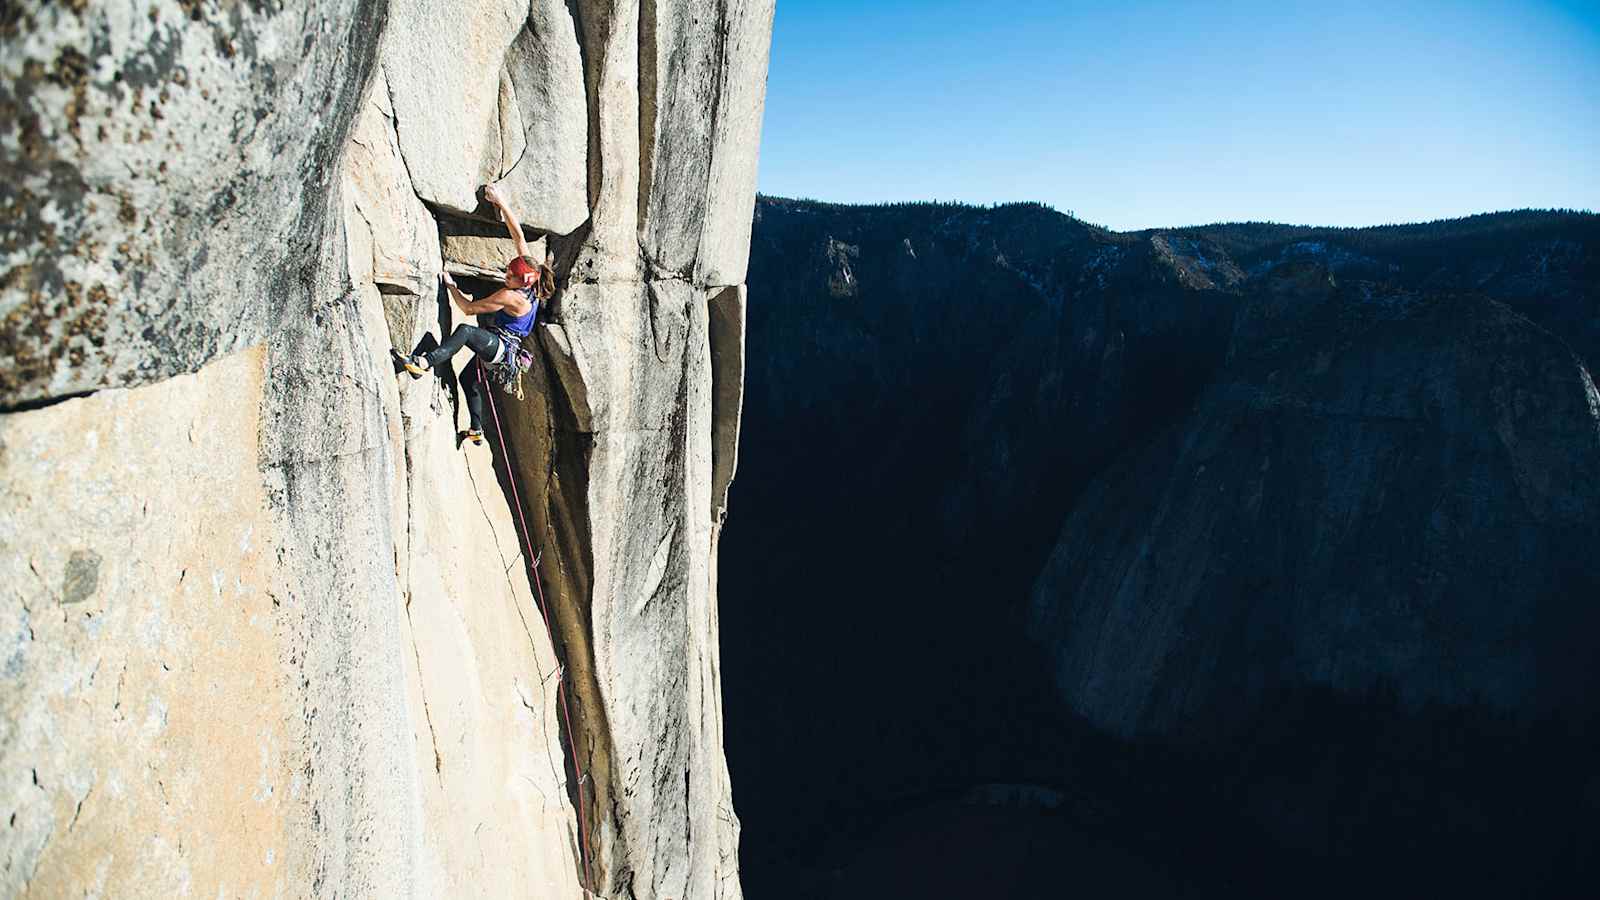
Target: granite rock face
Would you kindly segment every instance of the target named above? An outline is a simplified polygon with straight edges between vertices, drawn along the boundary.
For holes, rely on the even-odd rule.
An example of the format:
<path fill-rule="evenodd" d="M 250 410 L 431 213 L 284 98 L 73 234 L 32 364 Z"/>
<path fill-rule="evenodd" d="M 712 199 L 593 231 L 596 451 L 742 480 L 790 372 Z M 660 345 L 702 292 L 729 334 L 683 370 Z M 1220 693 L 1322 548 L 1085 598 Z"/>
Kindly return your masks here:
<path fill-rule="evenodd" d="M 734 285 L 743 281 L 750 248 L 750 229 L 740 224 L 746 212 L 743 199 L 754 194 L 767 56 L 774 6 L 765 0 L 734 0 L 716 5 L 716 15 L 708 15 L 703 5 L 644 1 L 641 19 L 640 50 L 642 181 L 639 225 L 651 271 L 658 277 L 676 275 L 708 285 Z M 701 111 L 716 108 L 717 115 L 707 118 Z"/>
<path fill-rule="evenodd" d="M 1057 682 L 1072 707 L 1117 734 L 1227 734 L 1229 724 L 1253 720 L 1273 684 L 1320 685 L 1353 697 L 1390 684 L 1410 708 L 1486 706 L 1500 714 L 1527 718 L 1572 707 L 1579 674 L 1557 664 L 1573 654 L 1564 637 L 1583 627 L 1600 571 L 1581 543 L 1600 526 L 1600 396 L 1586 367 L 1567 345 L 1501 304 L 1481 297 L 1430 296 L 1366 285 L 1301 295 L 1290 305 L 1269 294 L 1240 312 L 1240 340 L 1224 377 L 1150 447 L 1113 467 L 1085 493 L 1035 585 L 1030 629 L 1052 652 Z"/>
<path fill-rule="evenodd" d="M 756 133 L 763 87 L 771 2 L 705 12 L 692 4 L 394 3 L 199 5 L 26 4 L 1 18 L 7 223 L 4 227 L 4 417 L 0 419 L 1 625 L 8 636 L 0 724 L 0 797 L 13 824 L 0 848 L 6 892 L 691 898 L 738 897 L 737 828 L 723 756 L 714 556 L 739 429 L 744 257 L 753 198 Z M 438 378 L 397 378 L 388 351 L 431 345 L 462 320 L 435 289 L 445 265 L 491 277 L 494 226 L 475 194 L 484 181 L 501 185 L 532 236 L 545 235 L 564 288 L 540 325 L 521 397 L 496 393 L 490 447 L 460 446 L 466 354 Z M 699 210 L 687 272 L 658 275 L 633 232 L 648 198 Z M 713 151 L 721 139 L 741 152 L 640 178 L 639 98 L 658 90 L 685 98 L 650 140 Z M 641 77 L 646 12 L 708 27 L 671 38 L 672 55 L 702 62 Z"/>
<path fill-rule="evenodd" d="M 399 142 L 417 195 L 431 205 L 467 213 L 480 209 L 479 185 L 495 182 L 519 201 L 525 222 L 562 235 L 580 226 L 587 216 L 585 184 L 588 116 L 576 21 L 567 4 L 552 0 L 458 3 L 447 0 L 394 0 L 379 57 L 392 101 Z"/>
<path fill-rule="evenodd" d="M 258 343 L 296 313 L 284 299 L 306 294 L 327 248 L 335 245 L 339 162 L 348 125 L 364 93 L 384 4 L 379 0 L 316 0 L 307 3 L 206 5 L 181 1 L 129 4 L 24 2 L 6 5 L 0 40 L 0 348 L 9 364 L 0 376 L 0 403 L 4 408 L 109 386 L 142 384 L 194 369 L 222 354 Z"/>

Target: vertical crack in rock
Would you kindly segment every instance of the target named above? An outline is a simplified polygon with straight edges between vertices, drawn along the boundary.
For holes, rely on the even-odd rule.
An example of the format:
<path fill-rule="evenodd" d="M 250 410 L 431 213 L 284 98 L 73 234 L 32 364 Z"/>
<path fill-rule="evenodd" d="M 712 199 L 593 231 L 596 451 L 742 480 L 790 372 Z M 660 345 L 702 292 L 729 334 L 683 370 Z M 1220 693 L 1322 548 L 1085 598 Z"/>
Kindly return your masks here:
<path fill-rule="evenodd" d="M 410 584 L 410 566 L 409 557 L 402 565 L 397 551 L 396 573 L 404 601 L 404 608 L 413 656 L 418 674 L 418 691 L 423 703 L 424 718 L 430 735 L 430 745 L 433 751 L 435 773 L 442 787 L 442 756 L 438 748 L 437 734 L 427 700 L 426 680 L 422 676 L 423 668 L 420 651 L 415 640 L 415 624 L 411 614 L 413 596 Z M 415 462 L 413 454 L 413 442 L 402 421 L 400 448 L 404 469 L 403 485 L 405 496 L 405 552 L 409 556 L 414 546 L 414 534 L 416 510 L 415 489 Z"/>
<path fill-rule="evenodd" d="M 657 52 L 657 0 L 640 0 L 640 10 L 638 44 L 639 158 L 638 222 L 642 235 L 648 220 L 657 129 L 659 78 Z"/>
<path fill-rule="evenodd" d="M 496 167 L 491 181 L 497 182 L 505 178 L 522 159 L 528 148 L 514 83 L 508 71 L 502 70 L 500 78 L 498 104 L 495 126 L 498 132 L 497 140 L 499 149 Z M 522 30 L 526 32 L 528 26 L 525 22 Z"/>
<path fill-rule="evenodd" d="M 711 53 L 714 64 L 713 92 L 709 101 L 705 170 L 705 181 L 701 187 L 699 200 L 705 206 L 695 238 L 695 265 L 691 266 L 691 272 L 698 274 L 700 260 L 704 254 L 706 232 L 713 221 L 711 192 L 716 170 L 720 136 L 719 127 L 722 114 L 722 104 L 727 80 L 734 76 L 727 62 L 727 44 L 732 25 L 729 18 L 728 0 L 715 0 L 714 4 L 716 24 L 712 33 L 715 40 Z"/>
<path fill-rule="evenodd" d="M 598 203 L 602 179 L 601 152 L 600 96 L 606 34 L 607 29 L 602 25 L 603 15 L 597 5 L 600 0 L 566 0 L 568 11 L 578 28 L 580 57 L 583 65 L 588 115 L 587 158 L 588 183 L 587 192 L 589 210 L 593 211 Z"/>
<path fill-rule="evenodd" d="M 398 149 L 398 155 L 406 174 L 405 180 L 408 188 L 417 199 L 432 212 L 434 205 L 428 201 L 417 187 L 417 182 L 403 146 L 400 142 L 400 119 L 393 86 L 380 67 L 378 75 L 380 83 L 374 89 L 380 87 L 386 92 L 389 102 L 389 109 L 386 117 L 395 137 L 395 145 Z"/>
<path fill-rule="evenodd" d="M 503 460 L 505 477 L 514 473 L 522 487 L 519 493 L 530 526 L 541 538 L 543 598 L 560 671 L 564 672 L 565 704 L 556 724 L 577 758 L 563 754 L 568 798 L 587 825 L 588 842 L 579 857 L 589 859 L 594 878 L 614 869 L 594 856 L 603 845 L 597 832 L 609 803 L 611 735 L 593 660 L 593 635 L 588 603 L 593 567 L 589 526 L 589 461 L 594 441 L 584 400 L 587 390 L 561 360 L 569 360 L 560 325 L 541 326 L 543 352 L 538 374 L 544 390 L 529 393 L 525 402 L 507 402 L 500 410 L 510 455 Z M 526 564 L 529 583 L 539 576 Z M 515 502 L 506 483 L 506 502 Z"/>
<path fill-rule="evenodd" d="M 712 522 L 720 524 L 727 510 L 729 490 L 735 476 L 744 397 L 746 292 L 742 285 L 714 290 L 708 301 L 708 329 L 712 387 Z"/>
<path fill-rule="evenodd" d="M 499 119 L 502 129 L 502 146 L 506 140 L 508 115 L 516 114 L 515 129 L 521 145 L 513 160 L 503 166 L 494 180 L 499 181 L 505 178 L 523 162 L 527 155 L 532 144 L 527 139 L 526 130 L 532 126 L 523 118 L 521 108 L 521 99 L 517 94 L 515 82 L 511 77 L 510 67 L 513 62 L 518 43 L 531 39 L 533 27 L 532 13 L 530 10 L 530 20 L 524 23 L 522 31 L 517 39 L 508 50 L 507 69 L 502 74 L 501 100 L 502 104 Z M 508 114 L 506 100 L 508 95 L 510 100 Z"/>
<path fill-rule="evenodd" d="M 430 735 L 430 742 L 433 750 L 434 770 L 442 785 L 442 757 L 438 748 L 437 736 L 427 699 L 425 679 L 420 678 L 422 667 L 421 655 L 415 641 L 415 626 L 410 614 L 411 596 L 408 592 L 405 601 L 405 609 L 407 616 L 408 627 L 412 630 L 413 636 L 411 642 L 413 653 L 419 674 L 419 679 L 422 683 L 419 687 L 422 699 L 425 717 Z"/>

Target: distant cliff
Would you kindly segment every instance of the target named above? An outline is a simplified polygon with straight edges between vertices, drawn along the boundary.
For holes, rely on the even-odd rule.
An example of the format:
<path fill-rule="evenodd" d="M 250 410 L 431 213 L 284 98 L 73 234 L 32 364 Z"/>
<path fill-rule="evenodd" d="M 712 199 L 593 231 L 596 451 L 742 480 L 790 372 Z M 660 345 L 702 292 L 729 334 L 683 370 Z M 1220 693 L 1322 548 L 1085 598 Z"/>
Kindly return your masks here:
<path fill-rule="evenodd" d="M 0 563 L 5 664 L 0 700 L 0 884 L 8 895 L 129 895 L 738 898 L 738 828 L 723 757 L 715 579 L 717 544 L 739 433 L 746 264 L 772 10 L 771 0 L 719 4 L 529 0 L 308 0 L 298 3 L 11 3 L 0 23 Z M 499 394 L 488 447 L 457 446 L 464 418 L 455 371 L 414 382 L 395 373 L 388 352 L 436 342 L 461 319 L 435 290 L 440 272 L 493 277 L 512 246 L 476 191 L 495 182 L 557 268 L 563 288 L 541 319 L 524 399 Z"/>
<path fill-rule="evenodd" d="M 723 575 L 732 765 L 748 823 L 746 881 L 777 892 L 785 857 L 829 868 L 885 811 L 960 784 L 1024 780 L 1058 785 L 1092 825 L 1240 885 L 1330 859 L 1353 860 L 1325 885 L 1406 851 L 1408 872 L 1480 839 L 1504 853 L 1497 865 L 1571 874 L 1589 796 L 1579 762 L 1592 744 L 1595 670 L 1580 636 L 1593 632 L 1600 568 L 1582 544 L 1600 529 L 1600 401 L 1591 375 L 1600 341 L 1600 216 L 1529 211 L 1382 229 L 1319 229 L 1257 224 L 1113 234 L 1036 205 L 911 204 L 861 208 L 764 197 L 758 202 L 750 280 L 770 301 L 753 310 L 738 515 L 753 526 L 729 536 Z M 1518 792 L 1482 783 L 1492 769 L 1540 765 L 1522 798 L 1544 818 L 1542 828 L 1510 833 Z M 801 687 L 833 699 L 823 714 L 782 698 Z M 798 776 L 773 760 L 835 759 Z M 1296 856 L 1248 857 L 1265 840 Z M 848 756 L 827 756 L 836 739 L 848 739 Z"/>
<path fill-rule="evenodd" d="M 1032 633 L 1053 648 L 1059 684 L 1074 708 L 1120 733 L 1227 730 L 1262 714 L 1263 697 L 1285 682 L 1323 685 L 1354 695 L 1389 686 L 1406 704 L 1485 705 L 1504 714 L 1525 717 L 1584 708 L 1595 675 L 1579 637 L 1600 621 L 1591 603 L 1600 595 L 1600 564 L 1582 549 L 1600 523 L 1600 396 L 1583 362 L 1568 345 L 1504 305 L 1477 295 L 1431 295 L 1364 283 L 1336 290 L 1323 270 L 1328 291 L 1252 296 L 1238 313 L 1229 362 L 1186 414 L 1095 480 L 1071 514 L 1033 591 Z"/>

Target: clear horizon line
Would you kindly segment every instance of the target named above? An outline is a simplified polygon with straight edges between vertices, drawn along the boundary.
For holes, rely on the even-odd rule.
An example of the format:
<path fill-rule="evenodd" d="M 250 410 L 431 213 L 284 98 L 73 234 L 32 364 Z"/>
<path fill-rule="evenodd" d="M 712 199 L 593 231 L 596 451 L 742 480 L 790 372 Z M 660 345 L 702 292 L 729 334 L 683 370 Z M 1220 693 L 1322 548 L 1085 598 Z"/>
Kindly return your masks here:
<path fill-rule="evenodd" d="M 1270 225 L 1293 228 L 1358 230 L 1420 226 L 1487 216 L 1524 213 L 1566 214 L 1576 216 L 1597 216 L 1594 211 L 1585 207 L 1521 207 L 1494 209 L 1431 218 L 1352 225 L 1280 221 L 1268 219 L 1241 219 L 1217 220 L 1180 225 L 1150 225 L 1127 228 L 1117 228 L 1092 221 L 1077 214 L 1075 210 L 1063 209 L 1048 201 L 1036 200 L 1021 200 L 982 202 L 940 198 L 873 201 L 838 201 L 812 197 L 798 197 L 757 190 L 757 198 L 815 203 L 842 207 L 879 207 L 921 204 L 942 204 L 980 208 L 1029 205 L 1042 206 L 1088 226 L 1119 234 L 1129 234 L 1147 231 L 1172 231 L 1233 225 Z"/>

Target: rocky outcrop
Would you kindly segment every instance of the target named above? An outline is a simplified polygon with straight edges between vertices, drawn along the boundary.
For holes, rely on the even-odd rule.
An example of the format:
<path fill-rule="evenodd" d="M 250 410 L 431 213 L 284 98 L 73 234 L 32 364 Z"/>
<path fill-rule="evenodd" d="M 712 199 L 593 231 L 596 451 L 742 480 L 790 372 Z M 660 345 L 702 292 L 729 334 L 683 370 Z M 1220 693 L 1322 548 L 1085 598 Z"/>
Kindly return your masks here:
<path fill-rule="evenodd" d="M 738 834 L 723 751 L 714 562 L 739 429 L 744 273 L 771 4 L 476 2 L 399 1 L 279 6 L 161 3 L 139 17 L 103 4 L 27 4 L 3 17 L 4 201 L 4 418 L 0 420 L 0 568 L 8 581 L 0 614 L 8 645 L 0 736 L 0 795 L 12 826 L 0 848 L 0 884 L 17 893 L 736 898 Z M 435 289 L 440 270 L 492 276 L 498 238 L 474 191 L 497 182 L 560 267 L 564 289 L 540 327 L 522 398 L 497 395 L 490 447 L 458 446 L 465 418 L 456 371 L 418 381 L 395 377 L 388 350 L 438 342 L 459 320 Z"/>
<path fill-rule="evenodd" d="M 380 62 L 400 144 L 416 194 L 429 204 L 462 212 L 479 210 L 478 186 L 493 182 L 524 203 L 527 222 L 564 235 L 581 225 L 588 215 L 585 193 L 588 112 L 579 42 L 581 23 L 567 4 L 552 0 L 492 0 L 463 4 L 441 0 L 391 0 L 392 11 L 380 51 Z"/>

